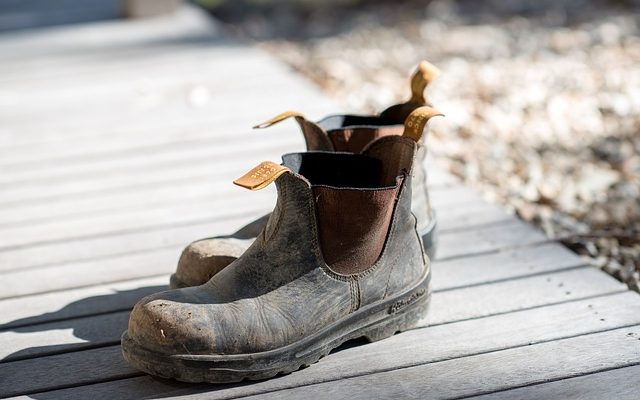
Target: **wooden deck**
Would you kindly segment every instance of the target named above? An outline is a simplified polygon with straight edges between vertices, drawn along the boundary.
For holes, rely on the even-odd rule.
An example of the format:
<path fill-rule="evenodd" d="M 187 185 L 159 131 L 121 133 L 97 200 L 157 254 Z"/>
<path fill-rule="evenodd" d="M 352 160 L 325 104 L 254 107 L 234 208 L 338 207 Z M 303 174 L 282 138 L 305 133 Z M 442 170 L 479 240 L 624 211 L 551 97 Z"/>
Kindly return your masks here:
<path fill-rule="evenodd" d="M 0 386 L 0 397 L 23 396 L 39 399 L 83 399 L 161 397 L 224 399 L 239 397 L 293 399 L 461 398 L 479 396 L 484 399 L 610 398 L 638 400 L 640 365 L 640 297 L 606 274 L 589 267 L 564 247 L 547 240 L 540 232 L 484 201 L 445 173 L 430 168 L 430 184 L 441 227 L 439 254 L 434 266 L 435 292 L 427 326 L 372 344 L 350 343 L 309 368 L 273 380 L 233 385 L 190 385 L 155 379 L 130 368 L 121 357 L 119 342 L 133 304 L 142 296 L 164 289 L 182 247 L 192 239 L 229 232 L 273 207 L 274 189 L 253 193 L 232 186 L 230 181 L 264 159 L 279 161 L 280 153 L 303 149 L 303 139 L 291 122 L 258 133 L 247 128 L 284 110 L 296 108 L 315 118 L 336 110 L 335 105 L 289 69 L 255 49 L 226 38 L 198 12 L 187 10 L 175 17 L 149 21 L 101 23 L 0 35 Z"/>

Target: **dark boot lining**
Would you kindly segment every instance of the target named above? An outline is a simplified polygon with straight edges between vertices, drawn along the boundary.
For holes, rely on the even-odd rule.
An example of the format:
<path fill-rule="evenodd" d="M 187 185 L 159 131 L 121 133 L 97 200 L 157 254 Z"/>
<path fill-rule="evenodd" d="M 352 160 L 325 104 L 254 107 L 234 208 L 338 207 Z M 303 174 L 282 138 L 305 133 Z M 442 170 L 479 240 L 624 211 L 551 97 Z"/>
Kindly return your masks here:
<path fill-rule="evenodd" d="M 383 161 L 369 156 L 345 153 L 325 152 L 307 152 L 305 153 L 291 153 L 283 156 L 283 163 L 297 173 L 303 176 L 314 186 L 327 186 L 339 188 L 358 188 L 369 189 L 391 187 L 396 185 L 395 179 L 384 179 Z"/>
<path fill-rule="evenodd" d="M 376 116 L 364 115 L 333 115 L 324 118 L 316 123 L 326 131 L 329 131 L 339 129 L 358 127 L 375 127 L 395 125 L 400 125 L 404 123 L 404 121 L 399 121 L 394 119 Z"/>

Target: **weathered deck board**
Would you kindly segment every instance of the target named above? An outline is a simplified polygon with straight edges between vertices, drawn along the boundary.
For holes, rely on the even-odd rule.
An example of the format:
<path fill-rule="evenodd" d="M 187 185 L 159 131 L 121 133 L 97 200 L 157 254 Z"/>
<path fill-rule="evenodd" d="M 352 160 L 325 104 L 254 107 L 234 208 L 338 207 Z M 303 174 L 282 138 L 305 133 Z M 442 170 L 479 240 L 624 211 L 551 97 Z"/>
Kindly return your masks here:
<path fill-rule="evenodd" d="M 481 375 L 484 368 L 442 368 L 444 362 L 478 365 L 477 357 L 484 358 L 493 354 L 502 359 L 512 359 L 513 368 L 528 368 L 536 370 L 536 366 L 528 363 L 517 363 L 523 349 L 530 355 L 537 351 L 526 351 L 538 343 L 554 349 L 570 349 L 561 361 L 574 357 L 590 360 L 580 344 L 588 333 L 602 332 L 609 341 L 606 348 L 609 352 L 597 366 L 601 368 L 605 364 L 621 366 L 640 360 L 640 349 L 627 334 L 632 331 L 640 335 L 639 327 L 610 330 L 636 323 L 640 317 L 640 298 L 629 293 L 546 307 L 411 331 L 373 344 L 348 348 L 331 354 L 314 366 L 280 378 L 246 385 L 209 385 L 206 398 L 228 398 L 268 392 L 301 386 L 329 382 L 329 386 L 349 384 L 350 378 L 367 380 L 367 376 L 385 376 L 383 371 L 397 370 L 399 374 L 414 368 L 430 369 L 422 375 L 431 379 L 405 379 L 401 376 L 396 378 L 404 386 L 419 389 L 421 385 L 436 385 L 436 378 L 454 377 L 464 371 Z M 70 384 L 74 379 L 89 382 L 106 373 L 103 369 L 97 372 L 91 365 L 91 359 L 102 361 L 99 368 L 105 368 L 116 377 L 132 372 L 120 359 L 115 346 L 85 351 L 87 357 L 75 357 L 77 353 L 0 364 L 0 370 L 9 376 L 33 373 L 20 390 L 27 391 L 31 388 Z M 146 377 L 125 392 L 119 392 L 116 388 L 129 383 L 120 381 L 64 391 L 56 395 L 67 398 L 73 398 L 91 393 L 98 398 L 106 397 L 110 393 L 118 393 L 124 398 L 136 398 L 140 390 L 149 394 L 157 382 Z M 53 380 L 39 372 L 52 365 L 68 365 L 79 372 L 70 376 L 60 376 Z M 362 392 L 367 398 L 392 398 L 382 385 L 374 385 L 375 390 L 380 390 L 381 396 L 375 397 L 372 390 Z M 333 397 L 342 398 L 353 395 L 352 389 L 343 386 L 342 391 L 332 392 Z M 558 361 L 543 348 L 542 356 L 546 362 Z M 562 369 L 541 368 L 540 373 L 562 373 Z M 180 394 L 187 394 L 192 390 L 189 386 L 177 385 Z M 157 394 L 167 390 L 165 382 L 159 382 Z M 590 344 L 599 342 L 597 335 L 586 336 Z M 467 390 L 473 388 L 476 380 L 464 383 Z M 617 307 L 621 300 L 629 302 L 630 307 Z M 485 367 L 500 368 L 501 364 L 490 364 Z M 493 376 L 494 382 L 501 382 L 499 374 Z M 557 339 L 572 338 L 555 344 Z M 315 390 L 309 394 L 313 399 L 317 394 Z M 305 397 L 301 392 L 292 398 Z M 605 321 L 601 321 L 601 315 L 609 316 Z M 417 390 L 412 393 L 431 393 Z M 520 378 L 529 378 L 527 372 Z M 511 353 L 502 354 L 504 349 Z"/>
<path fill-rule="evenodd" d="M 163 289 L 169 280 L 167 274 L 152 278 L 146 278 L 76 289 L 71 289 L 43 294 L 0 300 L 0 330 L 18 326 L 24 326 L 76 318 L 128 309 L 141 297 Z M 507 251 L 470 258 L 460 258 L 435 264 L 433 281 L 435 293 L 457 288 L 497 282 L 540 274 L 539 268 L 543 272 L 548 273 L 578 266 L 575 257 L 556 244 L 548 244 L 538 247 L 526 248 L 517 252 Z M 514 259 L 513 254 L 526 258 L 512 264 L 503 264 L 512 266 L 494 270 L 491 268 L 496 262 L 503 263 L 505 259 Z M 567 295 L 561 296 L 562 290 L 556 281 L 556 287 L 560 292 L 555 297 L 565 300 Z M 449 270 L 460 279 L 450 280 Z M 540 260 L 541 264 L 529 264 L 531 259 Z M 546 281 L 535 280 L 539 285 L 548 285 Z M 549 260 L 549 255 L 558 255 Z M 613 290 L 620 289 L 612 285 Z"/>
<path fill-rule="evenodd" d="M 337 110 L 335 104 L 267 55 L 227 37 L 202 14 L 189 9 L 173 17 L 134 22 L 114 22 L 0 36 L 0 199 L 0 348 L 0 396 L 27 394 L 33 398 L 126 398 L 182 396 L 189 398 L 231 398 L 241 396 L 297 398 L 382 398 L 397 396 L 448 398 L 490 393 L 489 398 L 539 398 L 545 395 L 583 393 L 590 387 L 602 397 L 631 396 L 631 385 L 607 391 L 607 386 L 630 378 L 640 362 L 640 297 L 612 278 L 587 266 L 569 251 L 497 207 L 483 202 L 480 196 L 428 162 L 431 197 L 439 215 L 440 243 L 434 269 L 433 306 L 422 327 L 370 345 L 348 344 L 314 366 L 277 379 L 240 385 L 190 385 L 153 379 L 126 366 L 117 343 L 134 302 L 144 296 L 164 289 L 182 247 L 192 239 L 230 232 L 268 211 L 274 201 L 274 188 L 253 194 L 234 187 L 230 181 L 263 159 L 278 160 L 282 152 L 302 150 L 303 139 L 292 121 L 258 133 L 248 127 L 287 109 L 298 109 L 315 118 Z"/>
<path fill-rule="evenodd" d="M 252 193 L 226 182 L 217 181 L 212 183 L 197 186 L 193 193 L 169 187 L 169 192 L 179 192 L 179 195 L 168 194 L 169 200 L 164 197 L 158 205 L 147 201 L 149 193 L 138 194 L 128 207 L 110 212 L 85 211 L 79 215 L 54 218 L 50 215 L 45 214 L 47 210 L 44 204 L 35 208 L 43 213 L 44 221 L 32 221 L 28 223 L 11 224 L 7 222 L 0 224 L 0 237 L 4 237 L 0 249 L 8 249 L 98 235 L 106 235 L 112 232 L 140 231 L 166 226 L 182 225 L 224 217 L 226 213 L 232 215 L 238 211 L 267 212 L 269 206 L 275 203 L 274 189 Z M 492 223 L 512 221 L 510 216 L 495 206 L 486 204 L 481 207 L 469 205 L 460 191 L 434 196 L 443 203 L 460 205 L 457 212 L 439 220 L 444 231 L 462 227 L 468 228 Z M 244 166 L 239 168 L 235 167 L 230 171 L 218 171 L 208 174 L 217 175 L 221 172 L 223 177 L 238 176 L 245 172 L 248 167 Z M 69 201 L 61 201 L 53 204 L 66 204 L 65 210 L 78 212 L 77 207 Z M 12 214 L 11 207 L 7 207 L 7 215 L 23 215 L 29 217 L 32 208 L 28 208 L 21 213 Z M 103 202 L 113 206 L 112 202 L 103 199 L 99 204 Z M 126 199 L 131 200 L 133 196 L 129 195 Z M 57 210 L 51 206 L 54 214 Z M 75 186 L 82 187 L 81 183 Z"/>
<path fill-rule="evenodd" d="M 442 324 L 469 319 L 482 317 L 581 299 L 607 295 L 625 290 L 620 284 L 612 279 L 606 285 L 598 284 L 599 272 L 585 268 L 581 268 L 542 277 L 538 276 L 440 292 L 436 292 L 433 297 L 433 311 L 423 324 Z M 115 320 L 114 314 L 103 314 L 92 317 L 70 319 L 38 326 L 26 325 L 26 321 L 12 321 L 7 325 L 20 325 L 24 327 L 0 332 L 0 362 L 9 355 L 24 357 L 29 350 L 14 354 L 25 348 L 25 343 L 30 342 L 34 347 L 50 346 L 49 340 L 58 340 L 59 348 L 38 348 L 31 350 L 33 353 L 54 351 L 59 352 L 67 343 L 79 343 L 89 338 L 90 342 L 86 346 L 104 345 L 118 340 L 121 334 L 126 328 L 127 319 L 123 316 Z M 19 341 L 15 341 L 16 335 L 12 332 L 37 332 L 59 330 L 63 330 L 60 335 L 33 334 L 30 338 L 24 338 Z M 101 332 L 94 332 L 90 329 L 92 324 L 96 326 L 110 326 Z M 473 309 L 468 306 L 468 298 L 475 298 Z M 125 322 L 119 328 L 114 330 L 114 321 Z M 504 298 L 512 298 L 508 304 L 499 301 Z M 74 329 L 73 336 L 69 335 L 68 329 Z M 30 299 L 25 299 L 24 306 L 28 306 Z M 5 325 L 0 325 L 0 329 L 5 329 Z M 70 349 L 78 346 L 72 345 Z"/>
<path fill-rule="evenodd" d="M 303 398 L 326 399 L 345 398 L 348 392 L 350 399 L 393 398 L 402 398 L 409 397 L 416 393 L 423 393 L 434 399 L 458 398 L 511 387 L 582 375 L 587 373 L 633 365 L 640 363 L 640 346 L 636 336 L 640 335 L 640 325 L 615 330 L 484 354 L 402 369 L 276 392 L 246 399 L 298 399 Z M 599 347 L 602 354 L 596 358 L 584 348 Z"/>
<path fill-rule="evenodd" d="M 202 176 L 189 179 L 178 179 L 169 185 L 148 187 L 143 191 L 138 190 L 118 191 L 96 197 L 81 197 L 55 202 L 51 201 L 34 204 L 20 204 L 0 209 L 0 228 L 31 225 L 63 220 L 68 221 L 117 214 L 134 210 L 145 210 L 174 205 L 184 202 L 190 202 L 201 207 L 210 208 L 212 202 L 221 197 L 219 193 L 241 193 L 243 198 L 256 197 L 244 191 L 239 190 L 228 182 L 217 185 L 207 178 L 211 172 L 203 170 Z M 468 189 L 460 186 L 448 187 L 436 187 L 431 191 L 431 202 L 436 207 L 440 206 L 465 205 L 452 215 L 445 213 L 440 219 L 450 229 L 455 227 L 454 219 L 458 225 L 466 218 L 473 225 L 477 225 L 503 219 L 507 214 L 496 206 L 485 203 L 481 207 L 477 207 L 477 195 L 470 194 Z M 482 216 L 488 212 L 488 217 Z"/>
<path fill-rule="evenodd" d="M 475 400 L 511 400 L 515 399 L 522 400 L 557 399 L 574 400 L 600 400 L 605 399 L 628 400 L 637 400 L 639 396 L 638 391 L 638 376 L 640 376 L 640 365 L 629 366 L 602 372 L 598 372 L 568 379 L 528 386 L 521 388 L 472 397 Z"/>
<path fill-rule="evenodd" d="M 207 236 L 217 228 L 221 230 L 230 223 L 234 222 L 233 218 L 218 216 L 211 219 L 211 223 L 202 226 L 203 230 L 199 232 L 192 225 L 182 226 L 178 223 L 176 228 L 146 229 L 141 233 L 124 231 L 116 231 L 110 235 L 86 235 L 91 240 L 83 240 L 73 237 L 52 243 L 67 251 L 60 251 L 64 257 L 77 246 L 82 248 L 89 257 L 94 256 L 98 251 L 91 247 L 92 243 L 104 246 L 104 250 L 115 249 L 128 253 L 122 256 L 76 262 L 65 262 L 52 266 L 5 272 L 1 275 L 6 287 L 0 294 L 0 299 L 33 294 L 41 292 L 55 291 L 168 273 L 174 270 L 181 248 L 192 239 Z M 438 259 L 462 257 L 539 243 L 545 240 L 541 233 L 517 221 L 504 224 L 481 227 L 463 232 L 443 233 L 439 239 Z M 143 254 L 136 253 L 145 248 L 156 250 Z M 262 214 L 253 210 L 246 210 L 257 217 Z M 141 238 L 150 238 L 150 243 L 141 242 Z M 35 274 L 39 276 L 38 280 L 29 279 Z M 241 216 L 240 212 L 234 214 L 237 218 Z M 32 251 L 38 246 L 33 246 L 28 249 Z"/>

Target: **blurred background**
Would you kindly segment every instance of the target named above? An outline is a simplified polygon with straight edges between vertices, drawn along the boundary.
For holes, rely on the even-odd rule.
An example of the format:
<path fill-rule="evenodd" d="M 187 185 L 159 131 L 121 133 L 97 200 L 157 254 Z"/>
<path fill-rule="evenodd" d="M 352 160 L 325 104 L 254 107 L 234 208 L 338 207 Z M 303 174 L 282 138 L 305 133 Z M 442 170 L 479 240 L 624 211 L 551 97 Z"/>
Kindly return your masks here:
<path fill-rule="evenodd" d="M 434 125 L 428 141 L 429 152 L 438 164 L 481 192 L 485 198 L 502 206 L 542 228 L 549 237 L 556 238 L 635 289 L 640 291 L 640 35 L 640 1 L 541 0 L 473 1 L 312 0 L 298 1 L 274 0 L 198 0 L 193 2 L 206 10 L 228 34 L 257 44 L 315 83 L 345 110 L 361 113 L 376 112 L 409 96 L 407 78 L 418 61 L 425 58 L 441 69 L 441 77 L 428 89 L 429 98 L 448 117 Z M 35 27 L 130 17 L 149 17 L 171 12 L 180 6 L 180 0 L 88 1 L 0 0 L 0 30 L 13 32 Z"/>
<path fill-rule="evenodd" d="M 314 82 L 347 109 L 357 112 L 378 112 L 390 104 L 408 98 L 407 76 L 420 59 L 428 59 L 442 70 L 442 75 L 428 90 L 431 100 L 448 118 L 435 124 L 428 140 L 429 151 L 439 164 L 484 194 L 486 199 L 504 206 L 542 228 L 549 237 L 556 238 L 638 290 L 640 262 L 640 1 L 526 1 L 522 0 L 462 1 L 441 0 L 371 1 L 221 1 L 199 1 L 236 33 L 257 42 Z"/>

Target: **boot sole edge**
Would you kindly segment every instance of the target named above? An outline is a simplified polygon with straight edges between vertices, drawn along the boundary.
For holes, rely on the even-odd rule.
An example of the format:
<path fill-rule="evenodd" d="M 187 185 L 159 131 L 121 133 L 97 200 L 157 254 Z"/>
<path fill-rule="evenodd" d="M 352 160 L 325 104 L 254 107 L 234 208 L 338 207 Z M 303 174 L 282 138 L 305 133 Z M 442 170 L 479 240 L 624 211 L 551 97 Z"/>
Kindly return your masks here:
<path fill-rule="evenodd" d="M 371 342 L 388 338 L 396 333 L 414 328 L 427 312 L 431 296 L 430 272 L 418 284 L 400 295 L 370 305 L 347 316 L 326 329 L 304 340 L 279 348 L 265 352 L 230 356 L 214 355 L 195 356 L 186 354 L 176 355 L 169 355 L 148 350 L 131 339 L 125 330 L 122 337 L 122 354 L 129 364 L 138 369 L 153 375 L 185 382 L 231 383 L 246 380 L 259 380 L 290 373 L 315 363 L 348 340 L 364 337 Z"/>

